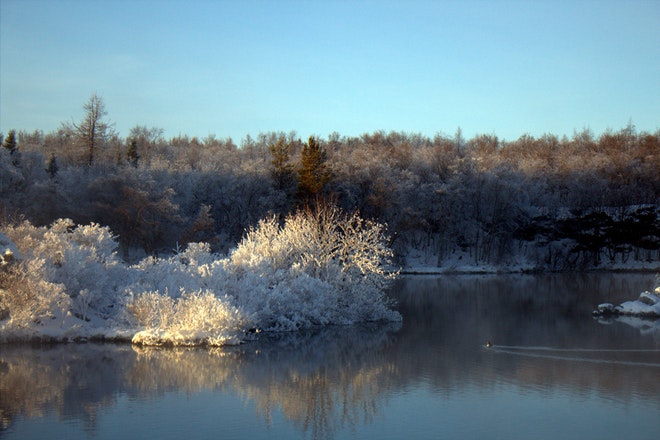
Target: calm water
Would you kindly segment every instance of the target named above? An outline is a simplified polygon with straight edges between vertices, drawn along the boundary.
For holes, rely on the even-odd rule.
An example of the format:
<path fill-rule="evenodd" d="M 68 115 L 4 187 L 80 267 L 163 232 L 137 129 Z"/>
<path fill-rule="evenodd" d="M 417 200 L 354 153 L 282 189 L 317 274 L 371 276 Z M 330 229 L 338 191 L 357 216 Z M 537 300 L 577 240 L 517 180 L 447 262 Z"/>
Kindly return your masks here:
<path fill-rule="evenodd" d="M 660 334 L 648 327 L 638 328 L 622 322 L 599 323 L 589 315 L 594 305 L 602 301 L 622 302 L 651 287 L 653 274 L 591 274 L 587 275 L 409 277 L 399 281 L 393 291 L 405 320 L 397 324 L 332 328 L 301 334 L 287 334 L 228 349 L 149 349 L 120 345 L 64 345 L 38 348 L 23 346 L 0 346 L 0 437 L 8 439 L 113 439 L 120 438 L 167 439 L 281 439 L 285 438 L 342 439 L 348 438 L 521 439 L 657 439 L 660 428 Z M 483 348 L 487 339 L 493 342 L 494 348 Z"/>

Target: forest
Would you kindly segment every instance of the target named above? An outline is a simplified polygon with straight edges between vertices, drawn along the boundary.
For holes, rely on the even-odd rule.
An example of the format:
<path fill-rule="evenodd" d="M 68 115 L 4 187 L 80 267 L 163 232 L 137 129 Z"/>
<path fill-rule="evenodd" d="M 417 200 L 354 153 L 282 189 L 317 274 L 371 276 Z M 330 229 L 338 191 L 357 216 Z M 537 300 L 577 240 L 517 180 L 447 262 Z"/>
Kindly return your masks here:
<path fill-rule="evenodd" d="M 570 137 L 547 134 L 537 138 L 523 133 L 517 140 L 502 140 L 493 134 L 481 134 L 465 140 L 459 127 L 454 135 L 437 134 L 432 138 L 414 133 L 378 131 L 349 137 L 336 133 L 303 139 L 295 132 L 273 132 L 244 137 L 238 146 L 231 138 L 177 136 L 165 139 L 163 129 L 136 124 L 125 139 L 119 136 L 110 122 L 102 99 L 93 94 L 83 107 L 85 115 L 80 122 L 65 122 L 55 133 L 11 131 L 0 136 L 0 227 L 28 221 L 35 226 L 49 225 L 64 217 L 79 225 L 93 223 L 109 227 L 119 242 L 121 257 L 131 262 L 149 255 L 168 255 L 192 242 L 208 242 L 214 252 L 225 253 L 240 241 L 246 230 L 274 213 L 282 218 L 300 208 L 323 201 L 388 226 L 395 263 L 402 268 L 419 266 L 439 268 L 460 264 L 504 268 L 521 267 L 527 270 L 565 270 L 634 267 L 660 262 L 660 133 L 638 132 L 632 123 L 621 129 L 595 134 L 586 128 Z"/>

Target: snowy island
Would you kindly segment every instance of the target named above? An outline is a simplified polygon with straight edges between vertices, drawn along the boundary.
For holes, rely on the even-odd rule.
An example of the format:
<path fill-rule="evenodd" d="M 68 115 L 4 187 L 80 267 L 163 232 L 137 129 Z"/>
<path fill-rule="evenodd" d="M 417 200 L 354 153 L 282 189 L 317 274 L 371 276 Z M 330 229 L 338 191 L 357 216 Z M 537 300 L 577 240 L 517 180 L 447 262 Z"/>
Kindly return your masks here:
<path fill-rule="evenodd" d="M 58 220 L 49 227 L 36 227 L 27 222 L 5 228 L 0 238 L 0 342 L 47 341 L 121 340 L 146 345 L 222 345 L 242 343 L 262 331 L 292 331 L 324 325 L 341 325 L 373 321 L 401 321 L 401 316 L 393 307 L 384 290 L 397 274 L 387 270 L 392 255 L 383 225 L 326 206 L 300 211 L 281 221 L 274 216 L 260 221 L 227 256 L 212 253 L 207 243 L 192 243 L 169 258 L 148 257 L 131 266 L 117 256 L 118 245 L 109 228 L 96 224 L 76 225 L 71 220 Z"/>

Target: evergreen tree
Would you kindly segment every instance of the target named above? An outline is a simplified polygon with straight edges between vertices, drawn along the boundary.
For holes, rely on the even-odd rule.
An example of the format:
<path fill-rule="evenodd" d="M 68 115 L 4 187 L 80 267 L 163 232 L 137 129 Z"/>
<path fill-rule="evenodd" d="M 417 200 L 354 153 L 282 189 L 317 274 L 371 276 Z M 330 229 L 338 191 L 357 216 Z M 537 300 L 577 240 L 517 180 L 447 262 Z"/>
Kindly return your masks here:
<path fill-rule="evenodd" d="M 290 144 L 286 142 L 284 138 L 280 138 L 276 143 L 270 145 L 269 147 L 272 157 L 271 165 L 272 163 L 271 176 L 277 189 L 283 191 L 292 188 L 295 182 L 294 166 L 289 162 L 290 156 Z"/>
<path fill-rule="evenodd" d="M 4 140 L 2 144 L 2 146 L 8 150 L 12 155 L 16 152 L 17 148 L 16 134 L 15 130 L 10 130 L 7 136 Z"/>
<path fill-rule="evenodd" d="M 51 179 L 54 179 L 58 172 L 59 168 L 57 164 L 56 158 L 54 153 L 52 153 L 47 165 L 46 172 L 50 175 Z"/>
<path fill-rule="evenodd" d="M 301 165 L 298 171 L 298 197 L 301 202 L 308 202 L 319 195 L 326 185 L 331 180 L 332 175 L 327 166 L 327 152 L 313 136 L 310 136 L 308 142 L 304 144 L 301 153 Z"/>
<path fill-rule="evenodd" d="M 129 147 L 127 153 L 127 158 L 130 164 L 132 164 L 136 169 L 138 166 L 138 161 L 140 158 L 138 151 L 137 141 L 134 137 L 130 140 Z"/>

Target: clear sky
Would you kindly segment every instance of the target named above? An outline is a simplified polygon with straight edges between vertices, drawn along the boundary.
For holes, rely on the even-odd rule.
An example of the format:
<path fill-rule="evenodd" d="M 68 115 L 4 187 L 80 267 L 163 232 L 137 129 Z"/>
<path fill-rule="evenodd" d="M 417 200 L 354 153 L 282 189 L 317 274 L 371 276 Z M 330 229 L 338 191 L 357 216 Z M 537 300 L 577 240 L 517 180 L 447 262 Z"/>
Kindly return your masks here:
<path fill-rule="evenodd" d="M 451 135 L 460 126 L 466 139 L 482 132 L 512 141 L 525 133 L 537 136 L 547 133 L 569 136 L 588 127 L 597 135 L 608 129 L 619 130 L 632 121 L 639 130 L 655 132 L 660 126 L 660 0 L 480 1 L 360 1 L 44 0 L 0 0 L 0 133 L 10 129 L 54 131 L 65 121 L 79 120 L 83 114 L 82 106 L 93 92 L 102 96 L 117 131 L 124 137 L 134 125 L 164 128 L 166 137 L 177 135 L 231 137 L 238 143 L 248 134 L 254 137 L 261 132 L 295 130 L 302 138 L 312 134 L 324 137 L 334 131 L 342 135 L 357 135 L 378 130 Z"/>

